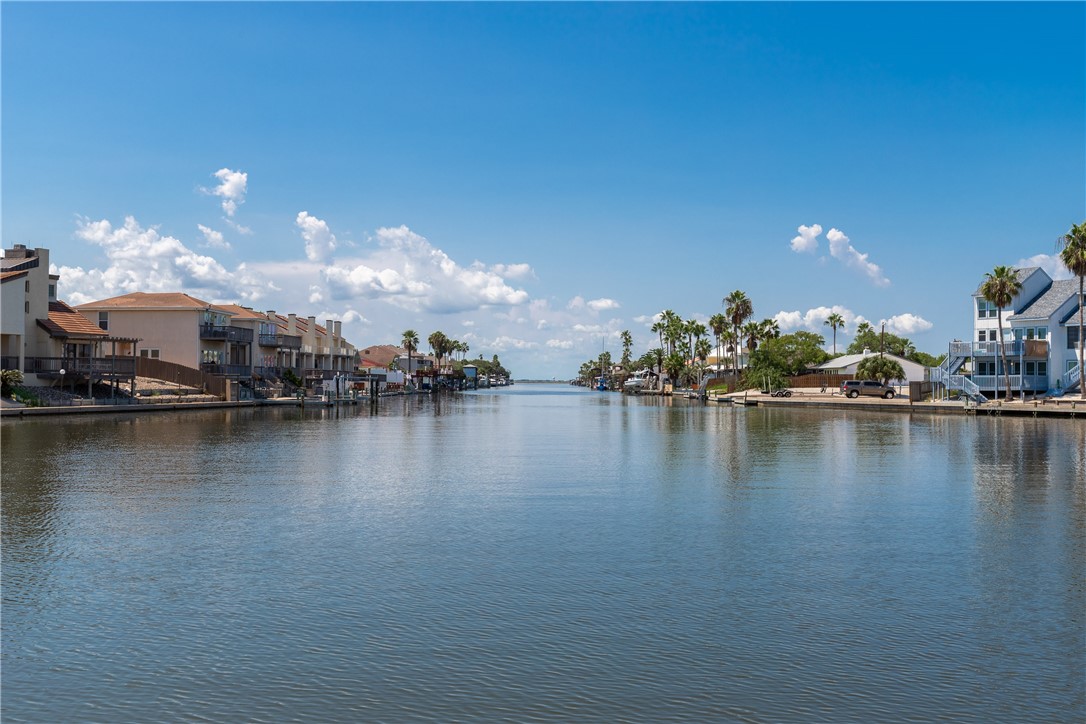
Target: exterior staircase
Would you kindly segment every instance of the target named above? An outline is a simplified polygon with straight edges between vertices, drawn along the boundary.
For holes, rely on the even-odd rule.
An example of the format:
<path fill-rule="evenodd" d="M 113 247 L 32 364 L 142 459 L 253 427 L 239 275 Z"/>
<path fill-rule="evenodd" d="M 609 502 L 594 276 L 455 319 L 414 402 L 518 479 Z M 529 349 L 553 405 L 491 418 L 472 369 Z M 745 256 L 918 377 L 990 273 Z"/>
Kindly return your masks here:
<path fill-rule="evenodd" d="M 981 393 L 979 387 L 968 377 L 958 372 L 972 353 L 972 345 L 968 342 L 952 342 L 948 354 L 939 367 L 929 368 L 929 378 L 932 382 L 943 385 L 947 390 L 954 389 L 961 390 L 964 395 L 976 403 L 982 403 L 990 401 L 985 395 Z"/>
<path fill-rule="evenodd" d="M 1077 390 L 1082 383 L 1081 376 L 1081 365 L 1077 365 L 1064 374 L 1061 379 L 1062 393 L 1065 394 L 1069 392 Z"/>

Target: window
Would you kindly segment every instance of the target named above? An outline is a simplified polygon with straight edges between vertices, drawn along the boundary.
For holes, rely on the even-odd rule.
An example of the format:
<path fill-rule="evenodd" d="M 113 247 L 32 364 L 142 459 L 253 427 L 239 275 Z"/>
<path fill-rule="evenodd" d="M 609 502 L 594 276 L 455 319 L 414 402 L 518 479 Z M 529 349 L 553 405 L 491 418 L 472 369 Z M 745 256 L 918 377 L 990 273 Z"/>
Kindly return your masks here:
<path fill-rule="evenodd" d="M 24 304 L 24 313 L 29 315 L 30 311 L 30 303 L 31 302 L 27 301 Z"/>
<path fill-rule="evenodd" d="M 25 292 L 28 293 L 30 292 L 30 281 L 26 279 L 25 284 Z"/>
<path fill-rule="evenodd" d="M 1067 349 L 1071 349 L 1074 350 L 1078 348 L 1079 334 L 1079 328 L 1068 326 L 1067 329 Z"/>
<path fill-rule="evenodd" d="M 1041 340 L 1047 340 L 1048 335 L 1048 331 L 1047 327 L 1037 327 L 1037 338 Z"/>
<path fill-rule="evenodd" d="M 1017 328 L 1013 330 L 1013 334 L 1014 340 L 1019 341 L 1023 340 L 1024 328 Z"/>
<path fill-rule="evenodd" d="M 51 283 L 48 287 L 48 295 L 50 299 L 56 299 L 56 285 Z"/>
<path fill-rule="evenodd" d="M 108 322 L 108 312 L 99 312 L 98 317 L 98 325 L 103 331 L 108 331 L 109 327 Z"/>
<path fill-rule="evenodd" d="M 1038 361 L 1036 374 L 1040 376 L 1047 376 L 1048 373 L 1047 368 L 1047 361 Z"/>
<path fill-rule="evenodd" d="M 140 349 L 140 356 L 146 358 L 155 359 L 159 359 L 160 355 L 160 349 Z"/>
<path fill-rule="evenodd" d="M 1025 364 L 1025 374 L 1028 376 L 1033 376 L 1036 374 L 1035 363 L 1031 361 L 1027 361 Z"/>
<path fill-rule="evenodd" d="M 977 300 L 978 318 L 994 318 L 998 316 L 998 307 L 992 304 L 985 299 L 981 298 Z"/>

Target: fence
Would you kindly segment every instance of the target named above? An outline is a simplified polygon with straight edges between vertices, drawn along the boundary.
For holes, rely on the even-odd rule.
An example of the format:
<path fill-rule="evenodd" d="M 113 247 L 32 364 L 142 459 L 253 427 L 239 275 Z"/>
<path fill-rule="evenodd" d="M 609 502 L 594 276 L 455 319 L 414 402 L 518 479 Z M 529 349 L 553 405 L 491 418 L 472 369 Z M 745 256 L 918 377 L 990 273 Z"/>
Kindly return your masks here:
<path fill-rule="evenodd" d="M 200 370 L 157 359 L 145 357 L 137 357 L 136 375 L 176 383 L 180 386 L 206 390 L 208 394 L 222 397 L 226 395 L 228 380 L 220 376 L 204 372 Z"/>

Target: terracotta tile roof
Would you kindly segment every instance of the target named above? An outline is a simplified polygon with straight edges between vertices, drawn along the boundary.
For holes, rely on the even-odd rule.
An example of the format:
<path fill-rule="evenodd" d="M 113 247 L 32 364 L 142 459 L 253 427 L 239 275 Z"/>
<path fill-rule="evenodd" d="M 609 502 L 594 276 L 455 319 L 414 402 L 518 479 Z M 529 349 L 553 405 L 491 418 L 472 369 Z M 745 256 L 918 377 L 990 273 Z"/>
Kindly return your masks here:
<path fill-rule="evenodd" d="M 49 302 L 49 310 L 48 319 L 39 319 L 37 323 L 53 337 L 105 337 L 109 334 L 100 328 L 74 309 L 61 301 Z"/>
<path fill-rule="evenodd" d="M 360 363 L 363 366 L 382 367 L 387 367 L 395 358 L 401 355 L 406 355 L 406 351 L 399 347 L 392 345 L 375 345 L 359 349 Z"/>
<path fill-rule="evenodd" d="M 188 309 L 197 310 L 211 307 L 217 310 L 227 311 L 219 305 L 214 305 L 184 293 L 156 293 L 135 292 L 124 295 L 79 305 L 75 308 L 82 310 L 136 309 L 140 310 L 157 309 Z"/>
<path fill-rule="evenodd" d="M 214 306 L 218 309 L 224 310 L 233 314 L 236 319 L 258 319 L 262 321 L 267 321 L 266 316 L 262 313 L 254 311 L 253 309 L 234 304 L 219 304 Z"/>
<path fill-rule="evenodd" d="M 0 272 L 0 283 L 10 281 L 21 278 L 27 275 L 26 269 L 21 271 L 8 271 Z"/>

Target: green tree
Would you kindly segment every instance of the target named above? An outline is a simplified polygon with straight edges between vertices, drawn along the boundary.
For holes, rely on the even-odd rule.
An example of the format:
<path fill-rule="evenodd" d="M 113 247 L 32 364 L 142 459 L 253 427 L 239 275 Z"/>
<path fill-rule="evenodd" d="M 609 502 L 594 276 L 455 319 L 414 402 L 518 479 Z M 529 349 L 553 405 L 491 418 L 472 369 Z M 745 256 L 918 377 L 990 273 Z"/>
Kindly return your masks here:
<path fill-rule="evenodd" d="M 758 322 L 747 322 L 743 327 L 742 332 L 748 350 L 752 353 L 757 349 L 759 343 L 762 339 L 762 325 Z"/>
<path fill-rule="evenodd" d="M 762 340 L 767 340 L 773 338 L 779 338 L 781 335 L 779 324 L 776 319 L 771 318 L 767 318 L 760 323 L 762 328 L 761 337 Z"/>
<path fill-rule="evenodd" d="M 718 366 L 720 363 L 720 358 L 724 355 L 721 346 L 721 338 L 729 323 L 725 315 L 718 313 L 713 315 L 709 319 L 709 326 L 716 340 L 716 353 Z"/>
<path fill-rule="evenodd" d="M 414 372 L 411 365 L 413 353 L 418 349 L 420 341 L 417 332 L 411 328 L 403 332 L 402 336 L 401 345 L 408 353 L 408 375 Z"/>
<path fill-rule="evenodd" d="M 783 335 L 778 338 L 766 340 L 751 356 L 751 367 L 762 373 L 768 373 L 774 370 L 786 376 L 796 375 L 809 368 L 824 362 L 830 358 L 823 348 L 825 342 L 823 336 L 805 331 L 799 331 L 792 334 Z"/>
<path fill-rule="evenodd" d="M 985 280 L 981 286 L 981 293 L 988 302 L 993 304 L 998 308 L 997 320 L 999 332 L 999 344 L 1002 360 L 1005 382 L 1005 399 L 1009 400 L 1011 396 L 1009 370 L 1006 359 L 1006 345 L 1003 339 L 1002 311 L 1004 307 L 1008 306 L 1021 289 L 1021 283 L 1015 270 L 1008 266 L 998 266 L 990 273 L 986 273 Z"/>
<path fill-rule="evenodd" d="M 845 324 L 844 318 L 838 313 L 834 312 L 829 315 L 824 324 L 830 326 L 833 332 L 833 355 L 836 356 L 836 335 L 838 328 L 842 328 Z"/>
<path fill-rule="evenodd" d="M 888 384 L 890 380 L 905 380 L 905 373 L 900 363 L 894 359 L 880 355 L 873 355 L 862 360 L 857 367 L 857 374 L 860 379 L 871 380 L 877 380 L 884 384 Z"/>
<path fill-rule="evenodd" d="M 620 337 L 622 344 L 622 356 L 620 364 L 629 372 L 631 361 L 630 355 L 633 341 L 631 334 L 627 329 L 621 333 Z"/>
<path fill-rule="evenodd" d="M 682 375 L 686 367 L 686 362 L 682 355 L 676 352 L 672 352 L 663 360 L 663 367 L 668 376 L 671 380 L 673 385 L 681 385 Z"/>
<path fill-rule="evenodd" d="M 721 301 L 725 306 L 725 313 L 732 325 L 735 336 L 736 344 L 734 358 L 734 365 L 737 372 L 739 368 L 739 348 L 742 338 L 739 331 L 745 321 L 753 315 L 753 309 L 752 302 L 742 290 L 735 290 Z"/>
<path fill-rule="evenodd" d="M 1079 384 L 1080 398 L 1086 401 L 1086 358 L 1084 352 L 1086 341 L 1086 329 L 1083 325 L 1084 319 L 1084 279 L 1086 279 L 1086 221 L 1080 224 L 1073 224 L 1069 232 L 1060 238 L 1059 242 L 1061 247 L 1060 258 L 1063 263 L 1072 273 L 1078 277 L 1079 284 L 1078 299 L 1078 340 Z"/>

